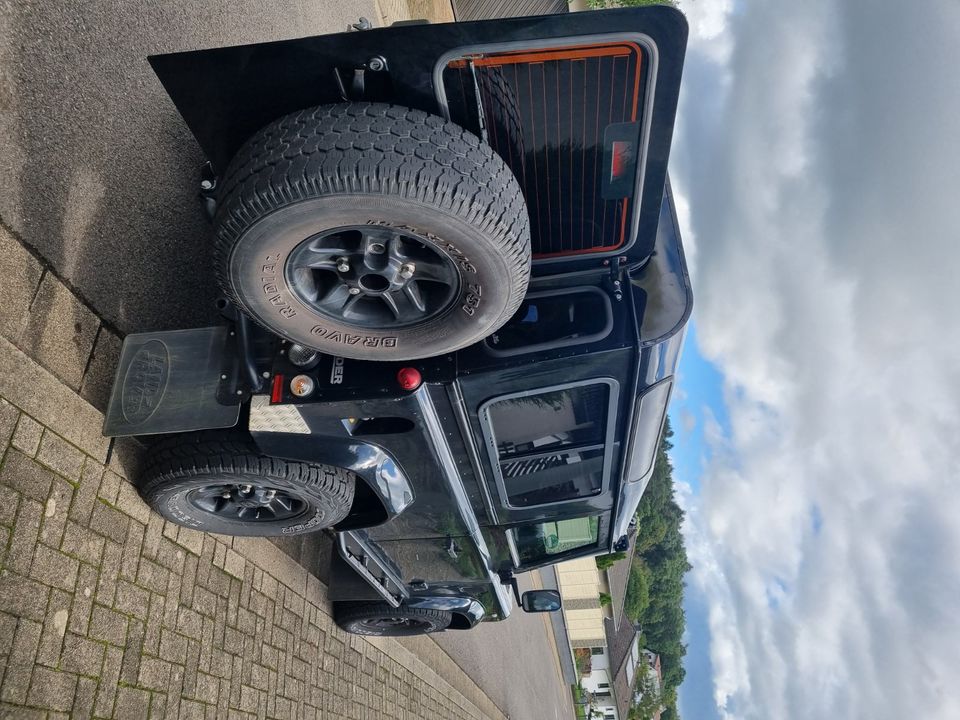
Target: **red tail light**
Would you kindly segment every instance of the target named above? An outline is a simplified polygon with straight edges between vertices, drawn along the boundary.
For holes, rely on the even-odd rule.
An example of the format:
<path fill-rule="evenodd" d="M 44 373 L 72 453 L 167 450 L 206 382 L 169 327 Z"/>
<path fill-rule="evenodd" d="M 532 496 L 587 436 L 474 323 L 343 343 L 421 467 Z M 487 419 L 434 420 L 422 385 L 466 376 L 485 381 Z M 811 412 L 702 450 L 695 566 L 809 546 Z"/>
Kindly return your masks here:
<path fill-rule="evenodd" d="M 397 376 L 397 380 L 401 388 L 408 391 L 417 389 L 422 382 L 422 377 L 420 372 L 414 368 L 406 367 L 398 371 Z"/>

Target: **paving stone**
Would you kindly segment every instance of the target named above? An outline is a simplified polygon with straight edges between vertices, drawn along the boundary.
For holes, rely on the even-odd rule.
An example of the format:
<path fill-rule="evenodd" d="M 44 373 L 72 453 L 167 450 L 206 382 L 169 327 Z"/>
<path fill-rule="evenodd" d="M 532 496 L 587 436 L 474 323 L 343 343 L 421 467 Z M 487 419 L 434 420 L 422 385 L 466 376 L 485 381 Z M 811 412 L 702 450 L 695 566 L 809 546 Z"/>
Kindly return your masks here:
<path fill-rule="evenodd" d="M 77 687 L 71 712 L 71 718 L 78 720 L 86 720 L 93 716 L 94 708 L 94 702 L 98 685 L 97 680 L 90 678 L 83 677 L 79 678 Z"/>
<path fill-rule="evenodd" d="M 204 720 L 206 706 L 198 702 L 191 700 L 182 700 L 180 707 L 180 720 Z"/>
<path fill-rule="evenodd" d="M 176 542 L 194 555 L 199 556 L 201 552 L 204 534 L 198 531 L 186 528 L 180 528 L 178 534 Z"/>
<path fill-rule="evenodd" d="M 169 578 L 169 571 L 158 564 L 146 558 L 141 558 L 138 569 L 136 581 L 138 585 L 154 592 L 162 594 L 166 592 Z"/>
<path fill-rule="evenodd" d="M 39 502 L 24 498 L 20 504 L 6 561 L 6 569 L 28 576 L 34 560 L 34 555 L 37 545 L 43 508 Z"/>
<path fill-rule="evenodd" d="M 28 354 L 75 390 L 79 387 L 92 350 L 95 337 L 100 324 L 98 318 L 65 286 L 52 273 L 46 273 L 40 282 L 40 286 L 30 308 L 30 314 L 26 326 L 20 334 L 20 344 Z"/>
<path fill-rule="evenodd" d="M 149 720 L 163 720 L 167 714 L 167 695 L 159 692 L 153 692 L 151 695 L 149 710 Z"/>
<path fill-rule="evenodd" d="M 158 549 L 155 558 L 158 563 L 169 570 L 173 573 L 179 575 L 182 571 L 186 555 L 185 551 L 181 547 L 164 537 L 160 541 Z"/>
<path fill-rule="evenodd" d="M 0 474 L 0 483 L 37 501 L 45 502 L 49 494 L 54 475 L 17 449 L 10 449 L 7 453 Z M 21 423 L 25 416 L 21 415 Z"/>
<path fill-rule="evenodd" d="M 104 543 L 103 557 L 100 568 L 100 574 L 96 594 L 97 601 L 105 604 L 112 605 L 115 597 L 117 578 L 119 571 L 122 552 L 121 546 L 115 542 L 109 540 Z"/>
<path fill-rule="evenodd" d="M 16 427 L 20 414 L 18 409 L 13 405 L 0 397 L 0 457 L 3 454 L 8 446 Z"/>
<path fill-rule="evenodd" d="M 126 538 L 128 519 L 124 514 L 100 502 L 96 502 L 94 506 L 91 517 L 90 526 L 94 531 L 119 543 L 123 543 Z"/>
<path fill-rule="evenodd" d="M 119 359 L 122 342 L 118 336 L 107 328 L 100 326 L 86 372 L 83 378 L 79 394 L 100 410 L 105 411 L 108 403 L 116 369 Z"/>
<path fill-rule="evenodd" d="M 128 525 L 126 541 L 123 546 L 122 556 L 120 570 L 120 577 L 133 581 L 136 580 L 138 565 L 139 567 L 145 529 L 142 524 L 132 519 Z"/>
<path fill-rule="evenodd" d="M 150 597 L 149 591 L 124 580 L 119 580 L 117 584 L 116 597 L 114 604 L 114 608 L 123 613 L 133 616 L 142 620 L 146 620 L 148 614 Z"/>
<path fill-rule="evenodd" d="M 120 671 L 120 678 L 125 683 L 131 685 L 137 682 L 140 664 L 144 631 L 144 622 L 134 618 L 129 621 L 127 639 Z"/>
<path fill-rule="evenodd" d="M 52 590 L 44 622 L 40 645 L 37 654 L 37 663 L 57 668 L 59 662 L 64 638 L 69 618 L 69 610 L 72 599 L 70 595 L 58 590 Z"/>
<path fill-rule="evenodd" d="M 12 488 L 5 485 L 0 485 L 0 525 L 4 525 L 12 528 L 14 524 L 20 500 L 20 493 Z"/>
<path fill-rule="evenodd" d="M 41 280 L 43 269 L 39 261 L 4 228 L 0 226 L 0 276 L 4 279 L 0 286 L 0 334 L 16 339 L 23 333 L 29 318 L 29 309 Z"/>
<path fill-rule="evenodd" d="M 59 474 L 75 482 L 80 480 L 81 471 L 85 457 L 81 451 L 56 434 L 46 430 L 43 435 L 36 454 L 36 459 Z"/>
<path fill-rule="evenodd" d="M 104 538 L 91 531 L 86 527 L 68 519 L 61 546 L 61 551 L 91 565 L 98 565 L 102 557 L 105 542 Z"/>
<path fill-rule="evenodd" d="M 129 619 L 126 615 L 95 603 L 90 617 L 89 636 L 94 639 L 120 647 L 124 647 L 126 643 L 127 630 Z"/>
<path fill-rule="evenodd" d="M 97 491 L 104 471 L 104 467 L 87 456 L 81 471 L 81 478 L 70 507 L 69 516 L 72 520 L 86 525 L 89 521 L 97 495 Z"/>
<path fill-rule="evenodd" d="M 69 673 L 55 671 L 47 668 L 38 666 L 34 671 L 30 685 L 28 700 L 29 704 L 38 707 L 51 710 L 67 711 L 71 709 L 77 682 L 76 676 Z"/>
<path fill-rule="evenodd" d="M 11 441 L 12 445 L 30 457 L 34 457 L 39 448 L 43 433 L 43 426 L 38 423 L 27 415 L 21 414 Z"/>
<path fill-rule="evenodd" d="M 50 494 L 45 502 L 40 534 L 40 541 L 53 548 L 58 548 L 61 544 L 67 520 L 68 512 L 74 491 L 73 486 L 66 480 L 61 477 L 56 477 L 52 483 Z"/>
<path fill-rule="evenodd" d="M 239 579 L 243 579 L 245 560 L 241 555 L 232 549 L 227 549 L 224 568 L 227 573 Z"/>
<path fill-rule="evenodd" d="M 203 618 L 196 612 L 188 608 L 180 607 L 178 614 L 177 629 L 185 635 L 196 640 L 200 638 L 203 626 Z"/>
<path fill-rule="evenodd" d="M 123 649 L 108 647 L 105 652 L 105 657 L 95 702 L 95 715 L 105 717 L 111 717 L 113 713 L 123 655 Z"/>
<path fill-rule="evenodd" d="M 68 632 L 64 640 L 60 666 L 62 670 L 84 676 L 99 677 L 106 649 L 105 645 Z"/>
<path fill-rule="evenodd" d="M 117 720 L 147 720 L 150 702 L 150 695 L 147 691 L 131 687 L 121 687 L 117 694 L 116 705 L 113 717 Z"/>
<path fill-rule="evenodd" d="M 145 532 L 142 554 L 150 558 L 156 559 L 161 544 L 164 521 L 162 517 L 156 514 L 151 513 Z"/>
<path fill-rule="evenodd" d="M 117 508 L 144 525 L 148 523 L 151 512 L 150 508 L 144 503 L 137 492 L 131 484 L 121 480 L 119 484 L 117 501 L 116 504 Z"/>
<path fill-rule="evenodd" d="M 42 621 L 45 616 L 49 591 L 47 587 L 30 579 L 15 573 L 5 572 L 0 575 L 0 611 L 17 617 L 28 618 L 35 621 Z"/>
<path fill-rule="evenodd" d="M 170 664 L 164 660 L 145 655 L 141 658 L 139 670 L 139 680 L 138 685 L 144 688 L 157 691 L 165 691 L 168 685 L 170 676 Z"/>
<path fill-rule="evenodd" d="M 99 575 L 96 567 L 81 563 L 77 584 L 69 619 L 68 630 L 76 634 L 87 635 L 90 624 L 90 618 L 94 600 L 94 593 L 96 589 Z"/>
<path fill-rule="evenodd" d="M 30 574 L 33 579 L 56 588 L 72 592 L 76 585 L 79 568 L 79 562 L 75 559 L 68 556 L 56 550 L 52 550 L 41 544 L 36 547 Z"/>
<path fill-rule="evenodd" d="M 111 470 L 105 469 L 97 494 L 101 498 L 111 505 L 116 505 L 121 484 L 124 482 L 121 477 Z"/>

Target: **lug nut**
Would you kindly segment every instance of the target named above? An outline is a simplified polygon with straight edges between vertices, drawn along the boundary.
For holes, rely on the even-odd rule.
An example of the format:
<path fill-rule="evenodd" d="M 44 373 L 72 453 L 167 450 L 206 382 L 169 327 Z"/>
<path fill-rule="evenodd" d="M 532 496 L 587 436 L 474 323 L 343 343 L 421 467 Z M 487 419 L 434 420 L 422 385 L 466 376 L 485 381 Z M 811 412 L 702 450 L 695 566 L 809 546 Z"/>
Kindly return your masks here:
<path fill-rule="evenodd" d="M 357 295 L 361 292 L 359 288 L 355 287 L 351 287 L 348 291 L 350 295 Z"/>
<path fill-rule="evenodd" d="M 381 243 L 371 243 L 368 248 L 369 252 L 373 254 L 383 254 L 386 250 L 385 246 Z"/>
<path fill-rule="evenodd" d="M 208 179 L 203 179 L 200 184 L 201 189 L 207 191 L 213 189 L 214 185 L 212 181 Z"/>
<path fill-rule="evenodd" d="M 345 273 L 350 270 L 349 260 L 345 257 L 342 257 L 337 260 L 337 268 L 339 272 Z"/>
<path fill-rule="evenodd" d="M 401 266 L 400 271 L 400 276 L 405 279 L 409 279 L 414 275 L 415 271 L 415 265 L 411 263 L 408 263 Z"/>

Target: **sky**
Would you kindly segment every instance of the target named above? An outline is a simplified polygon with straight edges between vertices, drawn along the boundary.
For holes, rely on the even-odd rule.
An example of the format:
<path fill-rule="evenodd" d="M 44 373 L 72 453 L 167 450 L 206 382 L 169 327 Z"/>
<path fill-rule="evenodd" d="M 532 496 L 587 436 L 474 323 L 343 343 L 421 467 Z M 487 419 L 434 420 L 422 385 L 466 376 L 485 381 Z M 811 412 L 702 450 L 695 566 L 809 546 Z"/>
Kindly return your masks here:
<path fill-rule="evenodd" d="M 684 532 L 693 569 L 687 578 L 688 654 L 679 707 L 685 720 L 845 718 L 960 719 L 960 198 L 960 3 L 955 0 L 766 2 L 749 0 L 680 0 L 692 28 L 670 169 L 694 286 L 695 308 L 672 408 L 678 497 L 687 511 Z"/>

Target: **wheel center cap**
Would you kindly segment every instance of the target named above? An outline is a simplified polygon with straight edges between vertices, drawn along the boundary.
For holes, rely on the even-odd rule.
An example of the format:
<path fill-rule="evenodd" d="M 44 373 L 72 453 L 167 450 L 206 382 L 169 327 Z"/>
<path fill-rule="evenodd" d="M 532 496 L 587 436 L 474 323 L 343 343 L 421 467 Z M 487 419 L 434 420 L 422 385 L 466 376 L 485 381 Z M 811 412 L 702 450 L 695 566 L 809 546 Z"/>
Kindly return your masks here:
<path fill-rule="evenodd" d="M 361 289 L 370 294 L 379 294 L 384 292 L 389 289 L 391 284 L 389 280 L 382 275 L 375 273 L 369 273 L 360 277 L 358 283 Z"/>

